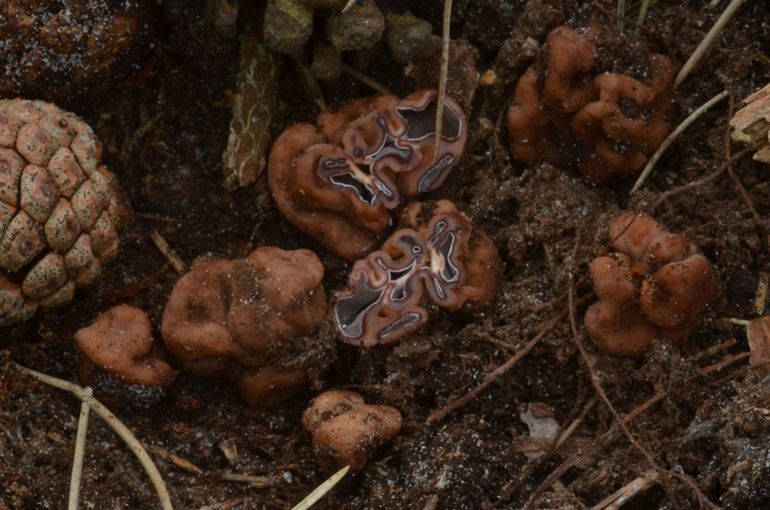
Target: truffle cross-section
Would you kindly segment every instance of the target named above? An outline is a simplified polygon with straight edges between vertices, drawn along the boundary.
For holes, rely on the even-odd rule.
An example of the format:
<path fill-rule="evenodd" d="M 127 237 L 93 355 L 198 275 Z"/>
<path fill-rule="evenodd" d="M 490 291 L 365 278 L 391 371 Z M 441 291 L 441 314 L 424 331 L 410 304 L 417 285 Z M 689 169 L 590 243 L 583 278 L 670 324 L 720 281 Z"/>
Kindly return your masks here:
<path fill-rule="evenodd" d="M 393 342 L 420 329 L 428 319 L 428 313 L 422 303 L 425 294 L 435 304 L 446 309 L 455 309 L 466 304 L 483 305 L 490 301 L 494 293 L 501 264 L 498 253 L 491 241 L 481 233 L 474 230 L 469 220 L 459 212 L 450 201 L 438 201 L 431 209 L 419 203 L 410 205 L 404 212 L 406 227 L 397 231 L 386 241 L 381 249 L 356 262 L 351 273 L 347 290 L 338 296 L 332 312 L 339 339 L 348 344 L 368 346 Z M 433 212 L 426 221 L 426 212 Z"/>
<path fill-rule="evenodd" d="M 277 206 L 284 217 L 302 231 L 316 238 L 332 252 L 349 260 L 354 260 L 372 249 L 382 233 L 390 226 L 390 211 L 400 206 L 404 200 L 435 189 L 442 184 L 463 153 L 467 135 L 466 120 L 459 106 L 449 98 L 445 100 L 441 137 L 436 148 L 435 114 L 438 107 L 437 92 L 423 89 L 401 100 L 393 96 L 378 96 L 360 99 L 335 110 L 328 110 L 320 114 L 317 125 L 299 124 L 291 127 L 277 139 L 271 152 L 268 171 L 268 184 Z"/>

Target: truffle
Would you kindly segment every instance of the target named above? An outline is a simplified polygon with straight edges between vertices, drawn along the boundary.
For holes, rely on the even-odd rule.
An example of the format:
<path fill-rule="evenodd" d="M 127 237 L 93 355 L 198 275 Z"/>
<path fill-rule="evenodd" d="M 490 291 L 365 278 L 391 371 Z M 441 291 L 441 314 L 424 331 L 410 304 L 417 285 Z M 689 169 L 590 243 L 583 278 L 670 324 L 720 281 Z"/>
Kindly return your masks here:
<path fill-rule="evenodd" d="M 400 430 L 402 421 L 400 413 L 395 408 L 384 405 L 372 405 L 364 403 L 364 399 L 355 392 L 340 390 L 332 390 L 317 396 L 303 415 L 303 425 L 313 436 L 313 444 L 318 464 L 326 471 L 332 473 L 344 466 L 349 466 L 352 472 L 360 471 L 374 452 L 385 443 L 397 435 Z"/>
<path fill-rule="evenodd" d="M 17 100 L 0 100 L 0 326 L 27 320 L 38 307 L 48 308 L 63 306 L 72 300 L 76 288 L 93 284 L 99 276 L 102 266 L 117 257 L 119 245 L 118 229 L 129 221 L 130 210 L 112 174 L 99 164 L 101 145 L 91 129 L 82 119 L 48 102 Z"/>
<path fill-rule="evenodd" d="M 285 395 L 287 388 L 301 386 L 304 381 L 295 367 L 273 362 L 275 352 L 311 332 L 326 315 L 326 300 L 322 284 L 323 268 L 317 257 L 308 250 L 285 251 L 274 247 L 261 247 L 253 251 L 247 258 L 235 260 L 217 260 L 196 264 L 174 287 L 165 309 L 161 328 L 163 338 L 171 354 L 181 361 L 185 369 L 195 374 L 209 376 L 232 376 L 237 379 L 247 400 L 253 405 L 267 404 Z"/>
<path fill-rule="evenodd" d="M 666 232 L 649 216 L 627 212 L 614 219 L 609 230 L 613 248 L 618 251 L 610 256 L 597 257 L 590 265 L 590 271 L 599 300 L 586 311 L 585 322 L 589 334 L 600 349 L 610 354 L 623 357 L 641 357 L 651 348 L 655 339 L 664 338 L 677 343 L 682 341 L 694 330 L 701 315 L 718 291 L 718 284 L 710 262 L 684 237 Z"/>
<path fill-rule="evenodd" d="M 643 80 L 620 73 L 598 71 L 597 53 L 602 45 L 602 29 L 591 27 L 574 30 L 561 26 L 550 32 L 535 64 L 526 71 L 517 83 L 514 93 L 514 103 L 508 111 L 508 126 L 515 158 L 530 163 L 545 161 L 561 167 L 579 161 L 581 171 L 587 176 L 602 180 L 615 176 L 632 174 L 640 171 L 668 133 L 666 117 L 670 109 L 671 86 L 675 68 L 670 58 L 651 53 L 646 64 L 648 71 Z"/>
<path fill-rule="evenodd" d="M 464 305 L 480 307 L 489 303 L 494 295 L 502 264 L 494 244 L 448 201 L 442 199 L 430 207 L 420 203 L 410 204 L 403 213 L 404 228 L 397 230 L 383 245 L 381 249 L 356 262 L 349 277 L 347 289 L 337 295 L 333 310 L 333 317 L 340 341 L 354 345 L 369 346 L 393 342 L 420 329 L 427 320 L 428 314 L 423 302 L 424 296 L 440 307 L 451 311 Z"/>
<path fill-rule="evenodd" d="M 119 390 L 109 376 L 117 377 L 124 385 L 132 385 L 141 387 L 134 393 L 152 393 L 152 388 L 163 389 L 169 386 L 175 379 L 177 372 L 162 359 L 161 351 L 153 342 L 150 322 L 145 312 L 138 308 L 126 305 L 118 305 L 100 315 L 91 326 L 78 330 L 75 335 L 75 342 L 81 352 L 80 369 L 80 378 L 83 385 L 96 386 L 97 393 L 102 390 L 109 392 Z"/>
<path fill-rule="evenodd" d="M 153 3 L 148 0 L 117 2 L 110 0 L 59 0 L 51 1 L 3 0 L 0 4 L 0 76 L 0 96 L 12 97 L 16 95 L 45 98 L 70 102 L 84 96 L 95 97 L 120 81 L 123 77 L 139 68 L 143 58 L 153 45 L 153 32 L 149 14 L 153 11 Z"/>
<path fill-rule="evenodd" d="M 400 100 L 392 96 L 377 96 L 354 101 L 337 110 L 328 110 L 320 114 L 317 125 L 299 124 L 291 127 L 276 140 L 269 157 L 268 182 L 271 193 L 281 214 L 299 229 L 317 239 L 332 252 L 349 260 L 354 260 L 369 251 L 390 224 L 390 211 L 401 205 L 402 201 L 439 187 L 462 155 L 467 137 L 466 121 L 461 109 L 448 97 L 445 103 L 443 129 L 437 158 L 434 162 L 436 90 L 422 90 Z"/>

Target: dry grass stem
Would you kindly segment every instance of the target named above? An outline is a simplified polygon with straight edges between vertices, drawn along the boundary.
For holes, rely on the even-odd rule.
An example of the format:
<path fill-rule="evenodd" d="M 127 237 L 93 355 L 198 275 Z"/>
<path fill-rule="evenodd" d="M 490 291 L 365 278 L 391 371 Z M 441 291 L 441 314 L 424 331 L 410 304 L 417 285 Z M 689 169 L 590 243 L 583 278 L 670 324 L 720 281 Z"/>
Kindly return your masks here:
<path fill-rule="evenodd" d="M 347 11 L 355 4 L 357 0 L 348 0 L 348 1 L 344 7 L 343 8 L 341 12 L 343 12 L 343 13 Z"/>
<path fill-rule="evenodd" d="M 93 400 L 93 393 L 91 387 L 86 387 L 83 391 L 84 395 L 82 401 L 78 424 L 74 454 L 71 475 L 68 502 L 68 510 L 77 510 L 79 505 L 79 498 L 82 475 L 83 461 L 85 450 L 86 440 L 90 410 Z"/>
<path fill-rule="evenodd" d="M 154 445 L 147 445 L 143 445 L 154 452 L 163 459 L 171 463 L 184 470 L 197 475 L 203 474 L 203 470 L 193 463 L 168 451 L 164 448 Z"/>
<path fill-rule="evenodd" d="M 388 95 L 394 95 L 392 91 L 372 78 L 356 69 L 348 64 L 343 62 L 342 65 L 342 70 L 350 76 L 378 92 Z"/>
<path fill-rule="evenodd" d="M 732 17 L 745 0 L 732 0 L 700 43 L 689 58 L 682 67 L 676 77 L 673 86 L 674 90 L 680 85 L 698 63 L 714 42 L 722 29 Z"/>
<path fill-rule="evenodd" d="M 625 0 L 617 0 L 617 14 L 616 21 L 618 30 L 622 32 L 624 29 L 625 7 Z"/>
<path fill-rule="evenodd" d="M 276 484 L 276 480 L 271 477 L 253 475 L 225 472 L 221 476 L 222 480 L 234 482 L 246 483 L 254 487 L 259 488 L 271 487 Z"/>
<path fill-rule="evenodd" d="M 442 46 L 437 104 L 435 122 L 435 137 L 434 162 L 438 161 L 443 123 L 443 118 L 444 102 L 446 94 L 446 85 L 448 73 L 450 33 L 452 0 L 444 0 L 443 8 L 442 31 Z"/>
<path fill-rule="evenodd" d="M 310 508 L 323 497 L 345 476 L 348 471 L 350 466 L 345 466 L 321 484 L 296 505 L 291 510 L 306 510 Z"/>
<path fill-rule="evenodd" d="M 182 260 L 174 251 L 163 237 L 155 230 L 153 230 L 150 235 L 153 242 L 161 253 L 178 274 L 183 276 L 187 271 L 187 266 Z"/>
<path fill-rule="evenodd" d="M 593 396 L 581 413 L 569 426 L 562 431 L 556 440 L 552 449 L 551 453 L 558 451 L 566 442 L 569 438 L 584 420 L 587 415 L 598 401 L 598 396 Z"/>
<path fill-rule="evenodd" d="M 659 198 L 649 208 L 650 215 L 664 202 L 673 196 L 689 190 L 703 186 L 718 179 L 727 169 L 729 162 L 725 160 L 716 171 L 702 178 L 665 192 L 660 194 Z M 736 161 L 752 153 L 761 142 L 757 142 L 759 143 L 749 147 L 736 153 L 732 156 L 731 161 Z"/>
<path fill-rule="evenodd" d="M 717 103 L 728 96 L 728 92 L 725 90 L 716 95 L 695 110 L 674 129 L 664 141 L 649 160 L 630 192 L 632 194 L 636 192 L 642 185 L 652 171 L 656 163 L 669 146 L 676 140 L 678 136 L 702 115 Z"/>
<path fill-rule="evenodd" d="M 108 409 L 96 399 L 92 399 L 91 409 L 104 420 L 107 424 L 126 444 L 140 463 L 147 474 L 158 496 L 161 510 L 173 510 L 171 500 L 165 483 L 157 468 L 147 452 L 129 429 Z M 14 365 L 19 371 L 34 378 L 47 385 L 70 392 L 80 399 L 85 399 L 85 390 L 79 385 L 15 364 Z"/>
<path fill-rule="evenodd" d="M 651 487 L 657 482 L 655 472 L 648 472 L 643 475 L 635 479 L 591 508 L 591 510 L 618 510 L 627 502 L 635 496 L 645 491 Z"/>
<path fill-rule="evenodd" d="M 643 0 L 641 4 L 634 31 L 634 35 L 638 36 L 640 32 L 647 14 L 648 9 L 650 5 L 650 0 Z"/>

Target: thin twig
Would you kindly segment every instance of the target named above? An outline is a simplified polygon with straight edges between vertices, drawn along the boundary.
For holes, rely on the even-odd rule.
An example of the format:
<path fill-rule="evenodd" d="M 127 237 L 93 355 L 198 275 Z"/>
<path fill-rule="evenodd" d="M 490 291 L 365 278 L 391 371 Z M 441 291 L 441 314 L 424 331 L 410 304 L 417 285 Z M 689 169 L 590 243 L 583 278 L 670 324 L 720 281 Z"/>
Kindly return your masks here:
<path fill-rule="evenodd" d="M 689 58 L 681 68 L 674 81 L 673 88 L 676 89 L 691 72 L 714 42 L 720 31 L 732 17 L 745 0 L 732 0 L 700 43 Z"/>
<path fill-rule="evenodd" d="M 90 408 L 107 423 L 126 444 L 136 457 L 148 475 L 160 501 L 161 509 L 166 510 L 173 509 L 168 491 L 164 481 L 149 455 L 131 431 L 108 409 L 94 397 Z M 85 391 L 81 386 L 28 368 L 20 365 L 14 364 L 19 371 L 32 377 L 48 385 L 70 392 L 82 400 L 85 398 Z"/>
<path fill-rule="evenodd" d="M 87 387 L 83 389 L 84 395 L 81 406 L 78 424 L 71 476 L 67 510 L 78 510 L 80 489 L 82 476 L 83 461 L 85 449 L 90 409 L 93 401 L 93 393 L 91 387 Z"/>
<path fill-rule="evenodd" d="M 443 127 L 443 118 L 444 104 L 446 93 L 446 85 L 448 73 L 450 33 L 452 0 L 444 0 L 443 8 L 442 31 L 442 48 L 440 66 L 440 72 L 437 102 L 435 120 L 435 133 L 434 162 L 438 161 Z"/>
<path fill-rule="evenodd" d="M 144 444 L 145 448 L 150 449 L 163 459 L 171 463 L 184 470 L 197 475 L 203 475 L 203 470 L 193 463 L 157 445 L 150 445 Z"/>
<path fill-rule="evenodd" d="M 568 312 L 564 310 L 558 314 L 537 333 L 528 343 L 504 363 L 486 375 L 480 384 L 460 397 L 451 401 L 442 408 L 431 413 L 426 421 L 428 425 L 440 420 L 469 403 L 494 382 L 512 368 L 528 354 L 545 336 L 565 318 Z M 580 304 L 586 302 L 594 296 L 592 294 L 580 299 Z"/>
<path fill-rule="evenodd" d="M 348 64 L 343 62 L 341 65 L 341 69 L 352 77 L 376 91 L 388 95 L 394 95 L 392 91 L 369 76 L 361 72 Z"/>
<path fill-rule="evenodd" d="M 624 29 L 625 5 L 625 0 L 617 0 L 617 16 L 616 21 L 618 30 L 622 32 Z"/>
<path fill-rule="evenodd" d="M 306 510 L 310 508 L 333 488 L 346 474 L 351 466 L 345 466 L 321 484 L 296 505 L 291 510 Z"/>
<path fill-rule="evenodd" d="M 698 370 L 699 375 L 707 375 L 713 372 L 718 371 L 726 367 L 748 358 L 750 357 L 750 352 L 742 352 L 735 355 L 726 358 L 718 362 Z"/>
<path fill-rule="evenodd" d="M 704 113 L 717 103 L 728 96 L 728 92 L 725 90 L 713 97 L 694 111 L 683 121 L 676 128 L 663 142 L 650 159 L 632 188 L 630 193 L 633 194 L 639 189 L 651 172 L 655 164 L 665 151 L 681 133 Z"/>
<path fill-rule="evenodd" d="M 726 160 L 716 171 L 702 178 L 665 192 L 661 194 L 649 209 L 650 213 L 654 212 L 661 204 L 671 197 L 686 191 L 703 186 L 715 180 L 723 174 L 727 168 L 728 163 Z M 752 153 L 760 145 L 765 142 L 760 141 L 734 154 L 731 161 L 736 161 Z"/>
<path fill-rule="evenodd" d="M 153 242 L 164 257 L 179 275 L 184 275 L 187 271 L 187 266 L 182 260 L 174 251 L 163 237 L 155 230 L 153 230 L 150 235 Z"/>
<path fill-rule="evenodd" d="M 312 72 L 299 59 L 293 59 L 297 71 L 301 79 L 307 94 L 318 106 L 321 110 L 325 110 L 328 105 L 323 95 L 321 88 Z"/>
<path fill-rule="evenodd" d="M 729 136 L 732 127 L 728 121 L 728 134 L 725 138 L 725 150 L 728 174 L 734 186 L 749 210 L 751 214 L 755 224 L 758 228 L 762 228 L 762 221 L 754 206 L 752 201 L 742 183 L 735 173 L 732 165 L 731 144 L 731 137 Z M 728 111 L 728 119 L 732 119 L 734 110 L 734 96 L 730 95 Z"/>
<path fill-rule="evenodd" d="M 696 353 L 688 357 L 687 360 L 691 362 L 696 362 L 701 360 L 712 356 L 728 349 L 734 346 L 737 342 L 736 338 L 731 338 L 721 343 L 714 345 Z"/>
<path fill-rule="evenodd" d="M 530 495 L 524 508 L 529 508 L 545 490 L 549 488 L 571 468 L 586 460 L 591 458 L 611 441 L 621 428 L 618 422 L 613 422 L 609 429 L 596 439 L 587 450 L 577 451 L 566 459 L 546 477 Z M 622 419 L 622 423 L 627 425 L 643 414 L 647 412 L 654 406 L 669 396 L 674 388 L 656 394 L 628 413 Z M 686 382 L 699 378 L 706 374 L 714 372 L 717 366 L 723 366 L 725 362 L 721 361 L 697 370 L 694 375 L 688 377 Z M 754 368 L 747 365 L 715 382 L 720 384 Z"/>
<path fill-rule="evenodd" d="M 252 475 L 228 472 L 224 472 L 221 476 L 221 480 L 236 482 L 247 483 L 252 486 L 258 488 L 272 487 L 276 484 L 276 480 L 271 477 Z"/>

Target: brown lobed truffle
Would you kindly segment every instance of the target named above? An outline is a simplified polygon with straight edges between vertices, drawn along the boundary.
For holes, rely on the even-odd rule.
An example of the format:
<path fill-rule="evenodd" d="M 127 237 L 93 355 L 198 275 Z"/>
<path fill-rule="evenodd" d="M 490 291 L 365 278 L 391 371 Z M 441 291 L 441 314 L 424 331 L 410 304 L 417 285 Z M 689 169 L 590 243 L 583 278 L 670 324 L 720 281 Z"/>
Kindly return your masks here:
<path fill-rule="evenodd" d="M 112 382 L 110 376 L 117 377 L 123 384 L 139 386 L 145 389 L 157 388 L 162 390 L 169 386 L 175 379 L 177 372 L 163 360 L 158 346 L 153 343 L 150 321 L 145 312 L 133 306 L 119 305 L 100 315 L 91 326 L 78 330 L 75 334 L 75 342 L 81 352 L 80 367 L 80 379 L 85 386 L 95 386 L 97 392 L 104 390 L 109 394 L 120 388 Z"/>
<path fill-rule="evenodd" d="M 322 286 L 323 268 L 316 255 L 307 250 L 286 251 L 273 247 L 260 247 L 243 259 L 211 261 L 197 264 L 174 287 L 165 309 L 161 328 L 163 338 L 171 354 L 181 361 L 186 369 L 195 374 L 210 376 L 235 376 L 245 397 L 251 405 L 267 404 L 303 386 L 307 378 L 298 368 L 270 365 L 270 354 L 292 339 L 309 334 L 326 315 L 326 297 Z"/>
<path fill-rule="evenodd" d="M 652 346 L 655 339 L 664 338 L 677 343 L 682 341 L 694 330 L 701 315 L 718 291 L 716 276 L 709 261 L 690 243 L 682 236 L 667 233 L 649 216 L 627 212 L 613 220 L 609 232 L 613 248 L 618 251 L 609 256 L 597 257 L 590 265 L 590 271 L 599 301 L 587 309 L 585 320 L 588 333 L 600 349 L 612 355 L 635 358 L 643 356 Z"/>
<path fill-rule="evenodd" d="M 397 435 L 401 428 L 402 418 L 398 410 L 390 406 L 366 404 L 360 394 L 351 391 L 333 390 L 317 396 L 303 415 L 303 425 L 313 436 L 314 449 L 318 464 L 326 471 L 332 473 L 345 466 L 349 466 L 352 472 L 360 471 L 374 452 L 385 443 Z"/>
<path fill-rule="evenodd" d="M 529 68 L 518 81 L 513 95 L 514 103 L 508 111 L 508 126 L 515 158 L 530 163 L 545 161 L 561 167 L 579 160 L 581 171 L 587 176 L 601 180 L 639 172 L 669 132 L 665 117 L 670 110 L 671 86 L 675 69 L 672 61 L 663 55 L 653 54 L 649 56 L 649 72 L 644 82 L 625 74 L 607 72 L 599 73 L 596 69 L 597 50 L 602 32 L 597 26 L 574 30 L 563 26 L 550 32 L 535 65 Z"/>
<path fill-rule="evenodd" d="M 356 100 L 337 110 L 320 113 L 317 126 L 301 123 L 288 129 L 274 143 L 268 163 L 268 182 L 271 193 L 281 214 L 296 227 L 317 239 L 332 252 L 349 260 L 354 260 L 369 251 L 390 224 L 390 211 L 417 194 L 430 191 L 440 186 L 463 153 L 467 137 L 466 119 L 461 109 L 448 97 L 445 103 L 443 128 L 438 158 L 434 162 L 435 140 L 434 123 L 437 95 L 435 90 L 422 90 L 400 100 L 392 96 L 377 96 Z"/>
<path fill-rule="evenodd" d="M 382 249 L 371 253 L 354 264 L 346 290 L 337 295 L 333 310 L 333 317 L 340 341 L 355 345 L 368 346 L 391 343 L 420 329 L 428 319 L 428 313 L 422 304 L 424 294 L 439 307 L 451 310 L 465 305 L 484 306 L 490 302 L 495 292 L 502 264 L 494 244 L 482 233 L 475 229 L 469 220 L 448 200 L 440 200 L 430 207 L 420 203 L 410 204 L 403 213 L 404 228 L 397 230 L 383 245 Z"/>
<path fill-rule="evenodd" d="M 24 95 L 66 101 L 86 95 L 93 97 L 117 83 L 120 78 L 134 71 L 152 46 L 152 32 L 148 16 L 153 10 L 152 2 L 145 0 L 118 2 L 110 0 L 48 0 L 44 1 L 4 0 L 0 3 L 0 76 L 0 96 Z"/>
<path fill-rule="evenodd" d="M 39 307 L 49 308 L 67 305 L 72 299 L 76 287 L 89 286 L 99 277 L 102 265 L 117 257 L 119 245 L 117 229 L 129 221 L 130 211 L 119 190 L 114 176 L 99 164 L 102 147 L 90 127 L 80 118 L 48 102 L 17 100 L 0 100 L 0 326 L 27 320 Z"/>

